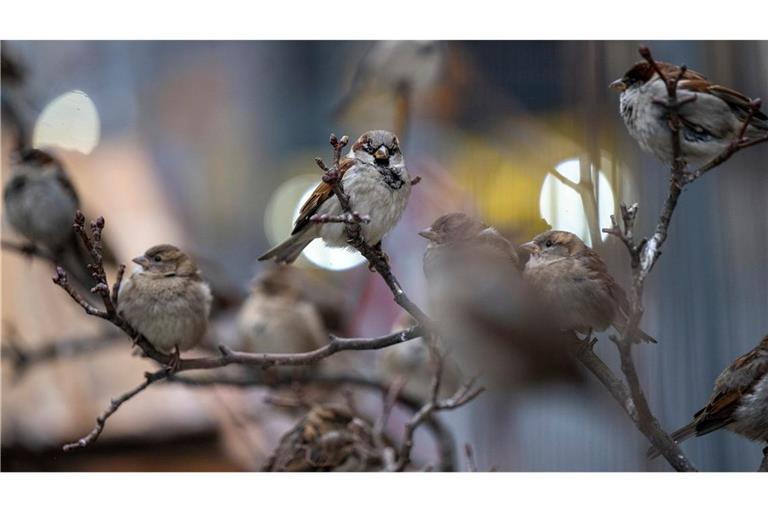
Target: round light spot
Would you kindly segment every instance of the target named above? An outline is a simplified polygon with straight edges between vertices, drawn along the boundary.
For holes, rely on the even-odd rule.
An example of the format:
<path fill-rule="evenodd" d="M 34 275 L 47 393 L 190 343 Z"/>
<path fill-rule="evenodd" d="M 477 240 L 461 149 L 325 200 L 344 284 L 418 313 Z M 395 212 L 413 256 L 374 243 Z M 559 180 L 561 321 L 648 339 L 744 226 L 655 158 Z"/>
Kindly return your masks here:
<path fill-rule="evenodd" d="M 33 147 L 55 146 L 68 150 L 74 150 L 88 155 L 99 142 L 100 134 L 100 119 L 95 105 L 85 92 L 78 90 L 74 90 L 63 94 L 48 103 L 36 120 L 33 132 Z"/>
<path fill-rule="evenodd" d="M 316 174 L 298 176 L 285 182 L 276 190 L 267 206 L 265 214 L 265 231 L 270 242 L 275 245 L 282 242 L 289 236 L 295 221 L 298 217 L 302 205 L 311 195 L 318 183 L 318 178 Z M 320 239 L 316 239 L 307 246 L 303 252 L 301 258 L 305 258 L 313 264 L 319 267 L 336 271 L 346 270 L 362 264 L 365 260 L 358 252 L 344 248 L 329 247 Z"/>
<path fill-rule="evenodd" d="M 553 229 L 569 231 L 580 237 L 587 245 L 592 246 L 592 242 L 586 212 L 579 193 L 549 173 L 542 184 L 539 203 L 541 216 L 551 225 Z M 609 181 L 603 171 L 598 171 L 598 195 L 597 199 L 599 228 L 610 226 L 610 216 L 615 212 L 615 203 L 613 191 Z M 560 163 L 554 167 L 561 175 L 575 183 L 580 183 L 580 162 L 578 158 L 573 158 Z M 601 232 L 601 239 L 605 240 L 608 235 Z"/>

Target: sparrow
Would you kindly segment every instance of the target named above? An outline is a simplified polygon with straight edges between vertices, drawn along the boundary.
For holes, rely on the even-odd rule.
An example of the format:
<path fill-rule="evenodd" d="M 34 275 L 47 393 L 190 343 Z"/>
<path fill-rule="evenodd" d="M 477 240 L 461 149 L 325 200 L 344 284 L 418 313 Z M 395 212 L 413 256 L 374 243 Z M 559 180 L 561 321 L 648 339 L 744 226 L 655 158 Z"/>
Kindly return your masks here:
<path fill-rule="evenodd" d="M 391 385 L 398 381 L 402 381 L 401 393 L 406 396 L 412 397 L 423 403 L 429 400 L 432 391 L 433 369 L 432 355 L 426 341 L 422 338 L 419 338 L 396 344 L 376 351 L 376 369 L 378 374 L 387 384 Z M 439 394 L 439 398 L 447 398 L 453 395 L 459 388 L 463 382 L 463 376 L 455 360 L 449 355 L 443 355 L 441 388 Z M 416 324 L 414 319 L 405 313 L 395 323 L 393 331 L 398 331 Z M 438 350 L 444 352 L 438 339 Z"/>
<path fill-rule="evenodd" d="M 553 230 L 542 233 L 520 247 L 531 254 L 524 268 L 523 277 L 539 295 L 551 310 L 560 328 L 586 334 L 589 338 L 593 331 L 603 331 L 612 326 L 623 335 L 628 319 L 630 306 L 625 292 L 608 272 L 606 264 L 596 252 L 584 244 L 578 236 L 570 232 Z M 638 329 L 637 336 L 643 341 L 656 343 L 655 339 Z"/>
<path fill-rule="evenodd" d="M 12 227 L 35 245 L 41 245 L 55 255 L 60 253 L 75 236 L 72 227 L 74 218 L 79 206 L 78 196 L 61 162 L 49 153 L 38 149 L 23 149 L 12 156 L 11 169 L 11 177 L 5 185 L 4 193 L 5 213 Z"/>
<path fill-rule="evenodd" d="M 440 265 L 439 260 L 450 255 L 455 252 L 461 252 L 478 248 L 503 260 L 508 260 L 516 269 L 521 270 L 519 258 L 514 246 L 495 229 L 463 213 L 451 213 L 440 217 L 428 228 L 418 234 L 430 242 L 424 254 L 423 263 L 425 275 L 429 278 L 431 273 Z"/>
<path fill-rule="evenodd" d="M 353 145 L 347 156 L 340 161 L 338 170 L 343 188 L 350 199 L 352 209 L 361 215 L 370 217 L 370 222 L 360 225 L 363 239 L 371 246 L 377 246 L 385 235 L 396 225 L 406 206 L 411 190 L 411 180 L 406 168 L 398 139 L 393 133 L 382 130 L 372 130 L 361 135 Z M 321 237 L 327 245 L 334 247 L 347 246 L 346 226 L 342 223 L 314 224 L 310 219 L 314 214 L 329 215 L 338 215 L 342 213 L 342 208 L 329 183 L 321 182 L 301 208 L 290 237 L 260 257 L 259 261 L 274 259 L 278 263 L 290 263 L 296 260 L 306 246 L 316 238 Z"/>
<path fill-rule="evenodd" d="M 151 247 L 144 254 L 133 259 L 138 266 L 119 289 L 117 313 L 145 337 L 159 351 L 174 355 L 177 361 L 181 351 L 189 350 L 199 344 L 207 328 L 212 299 L 209 286 L 202 278 L 196 263 L 186 254 L 173 245 L 164 244 Z"/>
<path fill-rule="evenodd" d="M 343 115 L 353 102 L 366 93 L 382 93 L 396 97 L 400 94 L 420 93 L 436 82 L 445 64 L 446 50 L 442 42 L 426 40 L 422 41 L 376 41 L 368 48 L 355 68 L 350 86 L 335 108 L 336 116 Z"/>
<path fill-rule="evenodd" d="M 740 131 L 750 109 L 750 98 L 737 91 L 709 82 L 702 74 L 687 68 L 678 84 L 678 101 L 686 103 L 680 107 L 682 157 L 688 164 L 700 165 L 711 161 L 737 139 Z M 641 61 L 632 66 L 622 77 L 611 83 L 610 87 L 620 91 L 620 114 L 630 134 L 644 150 L 650 152 L 667 164 L 672 164 L 673 156 L 668 110 L 658 102 L 665 102 L 668 97 L 665 83 L 647 62 Z M 744 136 L 748 138 L 768 135 L 768 118 L 762 111 L 756 111 L 750 121 Z M 682 68 L 672 64 L 657 61 L 658 66 L 667 78 L 676 78 Z"/>
<path fill-rule="evenodd" d="M 768 443 L 768 336 L 765 336 L 757 347 L 733 361 L 717 378 L 710 398 L 706 406 L 694 414 L 694 420 L 673 433 L 672 438 L 679 443 L 693 436 L 701 436 L 725 428 L 753 441 Z M 656 458 L 660 453 L 652 447 L 648 452 L 648 458 Z"/>
<path fill-rule="evenodd" d="M 366 421 L 353 415 L 346 407 L 331 404 L 315 406 L 298 422 L 296 426 L 284 435 L 274 453 L 262 469 L 271 472 L 297 472 L 301 471 L 338 472 L 378 471 L 384 467 L 384 459 L 374 440 L 371 425 Z"/>
<path fill-rule="evenodd" d="M 427 279 L 428 303 L 439 335 L 447 351 L 466 376 L 482 375 L 491 391 L 556 381 L 579 381 L 581 373 L 567 351 L 566 335 L 552 326 L 536 296 L 522 278 L 517 251 L 496 229 L 462 213 L 451 213 L 435 220 L 431 227 L 419 233 L 430 241 L 424 255 L 424 272 Z"/>
<path fill-rule="evenodd" d="M 317 308 L 310 302 L 302 298 L 302 291 L 295 286 L 298 281 L 290 276 L 294 269 L 283 266 L 275 266 L 255 281 L 250 294 L 242 305 L 237 318 L 242 350 L 261 353 L 290 353 L 305 352 L 317 349 L 327 343 L 328 334 Z M 305 371 L 305 367 L 285 368 L 271 368 L 267 371 L 273 374 L 292 374 Z"/>

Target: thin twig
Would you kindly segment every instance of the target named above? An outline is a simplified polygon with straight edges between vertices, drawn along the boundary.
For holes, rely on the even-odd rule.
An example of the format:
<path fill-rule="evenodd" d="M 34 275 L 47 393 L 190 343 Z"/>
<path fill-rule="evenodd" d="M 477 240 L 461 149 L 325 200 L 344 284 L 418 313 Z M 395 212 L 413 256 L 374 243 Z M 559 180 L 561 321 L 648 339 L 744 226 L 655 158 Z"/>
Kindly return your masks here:
<path fill-rule="evenodd" d="M 422 407 L 406 424 L 404 437 L 399 454 L 398 459 L 397 471 L 404 471 L 407 467 L 411 460 L 411 452 L 414 442 L 414 435 L 419 426 L 423 423 L 433 414 L 438 411 L 451 410 L 459 407 L 474 399 L 485 390 L 483 387 L 474 387 L 476 379 L 470 379 L 451 397 L 447 399 L 435 401 L 431 400 Z"/>
<path fill-rule="evenodd" d="M 345 385 L 378 391 L 386 395 L 392 390 L 392 386 L 385 381 L 357 375 L 338 374 L 334 375 L 314 374 L 307 374 L 271 379 L 265 381 L 262 374 L 243 376 L 236 376 L 220 374 L 195 377 L 189 377 L 172 374 L 165 380 L 169 383 L 179 383 L 187 386 L 200 387 L 219 385 L 246 388 L 261 386 L 277 389 L 297 384 L 328 385 L 334 386 Z M 449 430 L 437 416 L 433 415 L 426 419 L 424 424 L 431 433 L 437 446 L 439 462 L 438 469 L 444 472 L 454 471 L 456 467 L 456 448 L 453 436 Z M 423 401 L 406 393 L 402 389 L 397 393 L 396 401 L 399 405 L 417 413 L 424 405 Z"/>
<path fill-rule="evenodd" d="M 109 407 L 97 418 L 96 425 L 88 434 L 77 441 L 63 446 L 63 451 L 68 451 L 79 448 L 83 448 L 96 441 L 102 432 L 108 418 L 114 414 L 124 403 L 143 391 L 153 383 L 166 378 L 170 371 L 166 368 L 152 373 L 146 373 L 144 382 L 133 389 L 116 398 L 111 400 Z"/>
<path fill-rule="evenodd" d="M 358 224 L 367 224 L 371 221 L 370 216 L 366 215 L 360 215 L 357 211 L 350 213 L 343 213 L 339 215 L 321 214 L 315 214 L 310 217 L 311 222 L 320 224 L 331 223 Z"/>
<path fill-rule="evenodd" d="M 469 443 L 465 443 L 464 448 L 465 455 L 467 463 L 467 468 L 469 472 L 477 472 L 478 470 L 476 462 L 474 456 L 473 449 Z"/>

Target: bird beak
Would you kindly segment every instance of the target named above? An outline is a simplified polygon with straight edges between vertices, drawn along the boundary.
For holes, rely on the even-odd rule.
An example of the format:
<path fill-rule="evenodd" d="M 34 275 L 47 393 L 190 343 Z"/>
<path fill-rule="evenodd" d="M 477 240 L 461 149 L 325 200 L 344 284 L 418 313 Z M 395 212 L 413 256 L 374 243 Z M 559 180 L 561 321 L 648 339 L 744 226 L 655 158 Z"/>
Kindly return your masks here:
<path fill-rule="evenodd" d="M 389 151 L 386 146 L 382 145 L 377 150 L 374 154 L 374 158 L 378 161 L 386 161 L 388 162 L 390 155 L 389 156 Z"/>
<path fill-rule="evenodd" d="M 149 261 L 144 255 L 133 258 L 132 261 L 143 268 L 147 268 L 148 264 L 149 266 Z"/>
<path fill-rule="evenodd" d="M 624 79 L 617 79 L 609 84 L 609 88 L 617 90 L 620 92 L 622 92 L 626 90 L 626 83 L 622 80 Z"/>
<path fill-rule="evenodd" d="M 532 241 L 530 241 L 520 246 L 520 249 L 532 254 L 539 252 L 539 249 L 537 245 Z"/>
<path fill-rule="evenodd" d="M 435 241 L 437 240 L 437 236 L 435 232 L 430 228 L 426 228 L 428 229 L 423 230 L 418 233 L 419 235 L 420 236 L 426 239 L 431 241 Z"/>

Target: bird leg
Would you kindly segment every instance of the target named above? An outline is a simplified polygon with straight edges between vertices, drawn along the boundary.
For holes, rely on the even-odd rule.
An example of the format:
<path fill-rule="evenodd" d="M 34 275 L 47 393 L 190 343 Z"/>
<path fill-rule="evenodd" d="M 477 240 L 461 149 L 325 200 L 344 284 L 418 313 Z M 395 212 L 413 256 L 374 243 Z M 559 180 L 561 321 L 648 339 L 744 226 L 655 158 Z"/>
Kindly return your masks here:
<path fill-rule="evenodd" d="M 179 369 L 181 360 L 181 355 L 179 345 L 175 345 L 173 353 L 171 354 L 171 358 L 167 366 L 170 373 L 175 373 Z"/>

